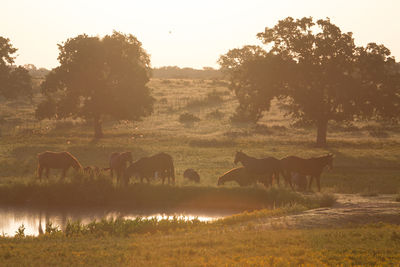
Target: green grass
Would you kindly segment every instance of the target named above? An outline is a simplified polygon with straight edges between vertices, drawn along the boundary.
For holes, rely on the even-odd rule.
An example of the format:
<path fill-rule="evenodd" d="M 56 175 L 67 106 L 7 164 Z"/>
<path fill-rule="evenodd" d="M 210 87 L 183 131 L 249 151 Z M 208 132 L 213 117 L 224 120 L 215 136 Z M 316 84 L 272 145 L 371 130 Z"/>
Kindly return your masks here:
<path fill-rule="evenodd" d="M 304 157 L 322 155 L 329 152 L 335 153 L 333 170 L 323 172 L 321 180 L 322 190 L 345 193 L 360 193 L 373 190 L 377 193 L 399 193 L 400 178 L 398 174 L 400 170 L 400 143 L 393 141 L 377 141 L 369 142 L 365 140 L 355 141 L 348 140 L 336 141 L 331 141 L 331 145 L 326 149 L 315 148 L 312 141 L 304 141 L 297 139 L 288 140 L 274 136 L 249 136 L 233 138 L 223 136 L 217 137 L 204 135 L 184 136 L 161 135 L 154 131 L 144 131 L 129 133 L 106 132 L 107 137 L 101 140 L 93 142 L 90 135 L 90 130 L 78 127 L 66 132 L 54 132 L 48 135 L 40 136 L 35 135 L 23 136 L 3 136 L 0 140 L 0 185 L 20 181 L 25 181 L 34 179 L 37 161 L 36 154 L 46 150 L 60 151 L 65 150 L 69 151 L 79 159 L 83 165 L 96 165 L 102 167 L 108 167 L 108 156 L 115 151 L 132 151 L 134 159 L 164 151 L 172 155 L 176 170 L 177 184 L 182 186 L 193 185 L 183 179 L 183 171 L 188 168 L 193 168 L 200 174 L 201 180 L 200 186 L 216 186 L 218 177 L 228 170 L 234 167 L 233 162 L 234 155 L 237 150 L 242 150 L 250 155 L 258 157 L 267 156 L 273 156 L 279 158 L 289 155 L 296 155 Z M 52 171 L 50 180 L 59 180 L 60 172 Z M 71 170 L 68 176 L 72 176 Z"/>
<path fill-rule="evenodd" d="M 239 224 L 222 226 L 210 224 L 208 225 L 199 225 L 188 228 L 176 228 L 170 231 L 158 231 L 148 234 L 132 234 L 128 236 L 108 235 L 74 235 L 70 236 L 53 234 L 49 234 L 34 238 L 30 237 L 16 238 L 0 238 L 0 262 L 6 266 L 97 266 L 195 266 L 279 266 L 306 265 L 310 266 L 337 265 L 351 266 L 355 265 L 370 266 L 383 265 L 387 266 L 398 265 L 400 261 L 400 227 L 380 224 L 338 229 L 325 229 L 297 230 L 277 229 L 271 230 L 259 228 L 253 224 L 244 225 Z"/>
<path fill-rule="evenodd" d="M 126 187 L 115 186 L 108 177 L 102 177 L 95 179 L 78 175 L 72 181 L 50 182 L 42 182 L 12 183 L 0 187 L 0 202 L 4 205 L 28 205 L 39 207 L 43 206 L 62 207 L 78 206 L 117 207 L 128 207 L 140 210 L 210 210 L 218 211 L 220 210 L 241 211 L 267 208 L 280 207 L 291 204 L 299 204 L 312 208 L 326 205 L 325 199 L 330 197 L 326 194 L 306 196 L 287 189 L 274 187 L 267 190 L 260 186 L 242 188 L 238 187 L 227 188 L 223 187 L 189 186 L 174 186 L 158 184 L 143 184 L 137 183 L 131 184 Z"/>
<path fill-rule="evenodd" d="M 0 102 L 0 203 L 5 204 L 69 206 L 112 206 L 121 205 L 149 209 L 218 209 L 257 210 L 229 217 L 211 224 L 196 221 L 120 220 L 103 220 L 87 225 L 72 221 L 62 233 L 51 225 L 47 227 L 49 233 L 36 237 L 24 237 L 22 228 L 15 238 L 0 237 L 0 265 L 11 266 L 121 266 L 131 265 L 150 266 L 238 266 L 339 265 L 399 265 L 400 227 L 382 224 L 331 229 L 297 230 L 281 229 L 262 229 L 260 222 L 271 216 L 278 216 L 310 208 L 333 205 L 335 199 L 331 193 L 359 193 L 363 195 L 373 195 L 385 193 L 397 194 L 397 202 L 400 198 L 400 126 L 379 125 L 375 122 L 358 122 L 351 125 L 329 124 L 328 148 L 315 148 L 315 128 L 292 126 L 289 118 L 284 118 L 275 103 L 258 124 L 230 123 L 238 102 L 223 82 L 177 79 L 151 79 L 150 86 L 156 99 L 154 114 L 140 122 L 113 121 L 106 117 L 104 123 L 105 139 L 93 140 L 93 126 L 83 120 L 47 121 L 38 122 L 33 118 L 34 106 L 43 96 L 37 94 L 32 101 Z M 118 188 L 106 173 L 97 181 L 69 172 L 65 182 L 59 182 L 60 171 L 52 171 L 48 181 L 39 182 L 36 177 L 36 154 L 46 150 L 69 150 L 84 165 L 108 166 L 109 155 L 116 151 L 132 151 L 134 159 L 164 151 L 173 156 L 176 172 L 176 186 L 161 185 L 159 181 L 152 181 L 152 185 L 132 183 L 126 188 Z M 233 167 L 233 157 L 238 149 L 256 157 L 271 156 L 281 158 L 290 155 L 309 157 L 331 153 L 335 155 L 333 170 L 323 172 L 321 179 L 322 194 L 297 194 L 281 186 L 266 190 L 259 186 L 240 188 L 234 183 L 218 188 L 216 184 L 219 176 Z M 194 184 L 183 179 L 183 171 L 191 167 L 200 174 L 201 184 Z M 179 116 L 187 112 L 201 119 L 194 126 L 179 122 Z"/>

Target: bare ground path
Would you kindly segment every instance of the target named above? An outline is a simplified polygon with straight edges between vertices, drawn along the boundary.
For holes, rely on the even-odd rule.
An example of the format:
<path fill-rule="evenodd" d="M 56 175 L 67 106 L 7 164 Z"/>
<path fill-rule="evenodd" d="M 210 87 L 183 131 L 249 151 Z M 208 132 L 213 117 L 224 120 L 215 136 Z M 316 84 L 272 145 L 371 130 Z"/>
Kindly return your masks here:
<path fill-rule="evenodd" d="M 337 198 L 337 202 L 334 206 L 327 208 L 321 208 L 310 210 L 297 214 L 274 218 L 270 218 L 262 222 L 260 228 L 281 228 L 298 229 L 339 227 L 349 225 L 358 225 L 383 222 L 383 223 L 400 224 L 400 202 L 396 202 L 396 195 L 361 196 L 354 194 L 334 194 Z"/>

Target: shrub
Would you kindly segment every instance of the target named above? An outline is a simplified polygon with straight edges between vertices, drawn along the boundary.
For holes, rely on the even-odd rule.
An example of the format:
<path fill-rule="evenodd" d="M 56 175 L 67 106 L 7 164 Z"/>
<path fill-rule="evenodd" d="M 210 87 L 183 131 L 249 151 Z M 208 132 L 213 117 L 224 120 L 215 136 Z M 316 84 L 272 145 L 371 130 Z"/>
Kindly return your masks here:
<path fill-rule="evenodd" d="M 199 120 L 201 119 L 196 116 L 190 113 L 186 112 L 184 113 L 182 113 L 179 117 L 179 121 L 182 123 L 191 123 L 201 121 Z"/>
<path fill-rule="evenodd" d="M 217 109 L 216 110 L 211 112 L 207 114 L 207 118 L 218 119 L 222 119 L 224 116 L 224 114 L 220 111 Z"/>
<path fill-rule="evenodd" d="M 223 99 L 221 95 L 225 93 L 223 92 L 221 92 L 214 89 L 214 90 L 208 93 L 206 99 L 208 104 L 209 103 L 219 103 L 223 102 Z"/>
<path fill-rule="evenodd" d="M 389 136 L 389 134 L 385 131 L 378 129 L 374 129 L 370 131 L 369 130 L 369 134 L 371 137 L 380 138 L 388 138 Z"/>

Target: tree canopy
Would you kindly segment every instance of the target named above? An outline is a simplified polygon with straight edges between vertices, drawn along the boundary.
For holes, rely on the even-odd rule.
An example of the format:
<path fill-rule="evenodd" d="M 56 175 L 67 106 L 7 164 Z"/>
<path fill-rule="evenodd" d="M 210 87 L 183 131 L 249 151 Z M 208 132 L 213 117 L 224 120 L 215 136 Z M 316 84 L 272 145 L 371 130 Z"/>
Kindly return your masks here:
<path fill-rule="evenodd" d="M 328 19 L 315 21 L 311 18 L 294 19 L 289 17 L 280 21 L 272 28 L 265 28 L 265 32 L 261 32 L 256 35 L 269 49 L 264 49 L 258 46 L 246 46 L 240 49 L 234 49 L 219 58 L 219 62 L 222 70 L 229 75 L 231 82 L 231 88 L 235 91 L 240 103 L 237 113 L 245 113 L 249 120 L 257 121 L 261 116 L 262 112 L 269 109 L 271 100 L 275 97 L 282 100 L 280 107 L 294 119 L 315 123 L 317 127 L 317 144 L 323 147 L 326 143 L 327 124 L 329 120 L 342 121 L 351 121 L 357 118 L 373 118 L 398 120 L 400 112 L 400 75 L 394 58 L 390 56 L 390 51 L 385 46 L 371 43 L 364 47 L 356 47 L 351 33 L 344 33 Z"/>
<path fill-rule="evenodd" d="M 127 35 L 114 31 L 112 35 L 108 35 L 102 38 L 82 35 L 69 39 L 58 47 L 60 51 L 58 58 L 60 65 L 50 72 L 42 84 L 42 91 L 47 96 L 47 100 L 39 105 L 36 113 L 39 118 L 58 118 L 77 117 L 90 118 L 94 120 L 95 137 L 103 137 L 102 120 L 106 115 L 114 118 L 135 121 L 144 116 L 149 115 L 152 111 L 154 99 L 151 95 L 150 89 L 145 85 L 149 82 L 150 66 L 150 57 L 143 48 L 141 43 L 132 35 Z"/>
<path fill-rule="evenodd" d="M 11 56 L 18 50 L 12 46 L 9 39 L 0 36 L 0 95 L 8 99 L 14 99 L 21 96 L 21 97 L 25 96 L 29 97 L 32 93 L 32 84 L 31 77 L 26 69 L 21 66 L 13 66 L 14 61 L 15 57 Z"/>

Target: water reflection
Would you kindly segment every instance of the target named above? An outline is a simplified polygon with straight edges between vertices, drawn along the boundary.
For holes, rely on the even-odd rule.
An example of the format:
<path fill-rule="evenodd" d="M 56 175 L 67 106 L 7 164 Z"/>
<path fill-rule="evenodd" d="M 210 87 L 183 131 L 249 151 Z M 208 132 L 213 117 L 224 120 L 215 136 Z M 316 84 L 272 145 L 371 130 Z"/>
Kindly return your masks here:
<path fill-rule="evenodd" d="M 108 219 L 115 218 L 134 219 L 138 217 L 164 219 L 171 219 L 175 216 L 183 219 L 191 220 L 196 218 L 201 221 L 212 221 L 229 215 L 231 214 L 191 212 L 149 212 L 125 209 L 106 209 L 96 208 L 86 209 L 82 208 L 66 209 L 44 209 L 21 207 L 0 207 L 0 232 L 4 236 L 14 236 L 20 226 L 24 225 L 25 229 L 24 234 L 36 236 L 45 232 L 47 222 L 48 223 L 52 223 L 52 227 L 57 226 L 61 229 L 64 229 L 68 221 L 79 221 L 84 224 L 87 224 L 95 220 L 99 221 L 104 218 Z"/>

